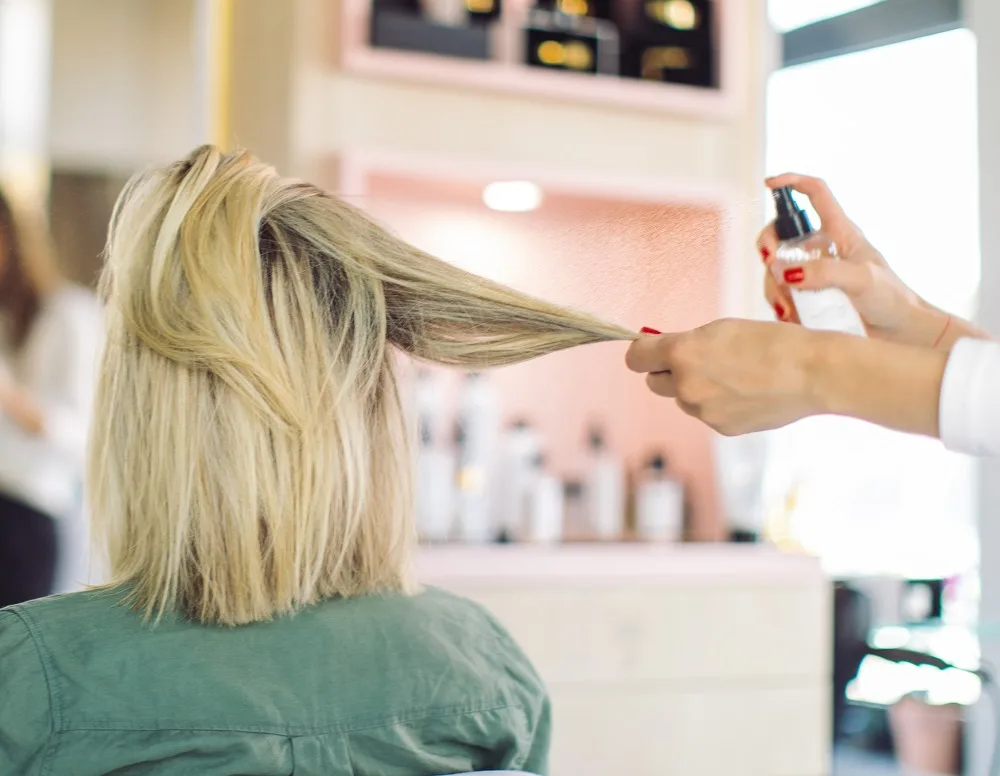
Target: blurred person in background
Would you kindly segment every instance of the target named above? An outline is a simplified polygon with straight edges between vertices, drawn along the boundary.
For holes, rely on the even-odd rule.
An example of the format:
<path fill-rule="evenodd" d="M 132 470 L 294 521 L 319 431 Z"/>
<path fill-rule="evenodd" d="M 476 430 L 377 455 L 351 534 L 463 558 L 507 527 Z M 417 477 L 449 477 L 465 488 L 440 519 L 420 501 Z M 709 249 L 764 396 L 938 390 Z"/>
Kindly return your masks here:
<path fill-rule="evenodd" d="M 506 631 L 483 608 L 438 590 L 420 590 L 410 574 L 416 540 L 412 463 L 394 366 L 400 352 L 424 361 L 474 370 L 512 364 L 574 346 L 637 337 L 626 329 L 530 297 L 442 262 L 389 235 L 357 210 L 311 185 L 284 180 L 249 155 L 201 147 L 184 161 L 140 175 L 126 187 L 112 217 L 104 279 L 108 341 L 100 369 L 87 477 L 91 516 L 110 554 L 112 581 L 105 587 L 0 609 L 0 699 L 0 737 L 0 773 L 91 775 L 149 770 L 165 774 L 301 773 L 416 776 L 503 768 L 544 773 L 549 745 L 549 701 L 537 673 Z"/>
<path fill-rule="evenodd" d="M 52 592 L 60 553 L 65 560 L 85 552 L 84 546 L 59 548 L 59 534 L 72 535 L 83 545 L 82 531 L 60 531 L 56 522 L 80 520 L 82 473 L 87 429 L 102 327 L 98 301 L 92 293 L 68 283 L 59 271 L 50 239 L 40 215 L 15 205 L 13 199 L 0 193 L 0 607 L 48 595 Z"/>
<path fill-rule="evenodd" d="M 775 260 L 778 238 L 773 222 L 759 234 L 758 249 L 767 266 L 764 293 L 782 324 L 740 320 L 720 320 L 690 332 L 645 337 L 631 346 L 626 362 L 633 370 L 647 373 L 648 386 L 657 394 L 676 399 L 679 407 L 727 436 L 776 428 L 812 415 L 831 414 L 858 418 L 892 429 L 940 438 L 952 450 L 982 455 L 1000 455 L 1000 343 L 991 334 L 924 301 L 895 274 L 887 261 L 848 217 L 823 180 L 790 173 L 765 181 L 772 188 L 789 186 L 809 197 L 822 222 L 823 231 L 838 245 L 840 259 L 821 259 L 793 265 Z M 844 291 L 864 321 L 868 338 L 801 328 L 790 289 L 815 290 L 834 287 Z"/>

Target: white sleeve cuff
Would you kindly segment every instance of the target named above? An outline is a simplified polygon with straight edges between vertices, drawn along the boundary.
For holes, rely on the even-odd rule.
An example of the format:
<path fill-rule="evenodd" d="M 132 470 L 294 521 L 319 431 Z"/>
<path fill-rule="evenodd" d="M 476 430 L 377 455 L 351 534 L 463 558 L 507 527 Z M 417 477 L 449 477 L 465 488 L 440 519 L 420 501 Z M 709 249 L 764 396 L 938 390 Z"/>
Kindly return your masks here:
<path fill-rule="evenodd" d="M 1000 455 L 1000 342 L 963 338 L 957 342 L 952 349 L 944 374 L 939 401 L 939 430 L 941 439 L 949 449 L 976 455 Z"/>

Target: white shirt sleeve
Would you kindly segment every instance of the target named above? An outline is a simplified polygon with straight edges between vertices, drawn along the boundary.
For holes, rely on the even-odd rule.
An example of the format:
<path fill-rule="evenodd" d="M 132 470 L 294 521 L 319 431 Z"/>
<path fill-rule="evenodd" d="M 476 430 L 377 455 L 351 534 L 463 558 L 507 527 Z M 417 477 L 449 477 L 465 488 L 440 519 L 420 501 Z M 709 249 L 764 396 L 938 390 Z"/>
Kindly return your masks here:
<path fill-rule="evenodd" d="M 29 381 L 24 387 L 28 389 L 41 409 L 43 420 L 43 436 L 54 449 L 81 464 L 84 458 L 90 413 L 103 334 L 100 312 L 96 299 L 81 289 L 70 288 L 59 292 L 38 316 L 25 347 Z"/>
<path fill-rule="evenodd" d="M 981 456 L 1000 456 L 1000 342 L 974 339 L 961 339 L 953 346 L 945 371 L 939 399 L 939 430 L 941 439 L 949 449 Z"/>

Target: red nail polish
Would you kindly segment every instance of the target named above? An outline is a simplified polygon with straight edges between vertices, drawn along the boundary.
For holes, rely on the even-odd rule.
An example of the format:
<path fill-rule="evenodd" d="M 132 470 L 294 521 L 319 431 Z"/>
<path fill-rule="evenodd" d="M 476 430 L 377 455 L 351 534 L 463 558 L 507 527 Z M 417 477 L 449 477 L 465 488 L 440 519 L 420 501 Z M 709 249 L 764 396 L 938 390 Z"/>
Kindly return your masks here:
<path fill-rule="evenodd" d="M 640 331 L 645 334 L 658 335 L 663 333 L 658 330 L 654 329 L 650 327 L 643 327 Z"/>
<path fill-rule="evenodd" d="M 770 251 L 765 247 L 760 247 L 760 254 L 763 261 L 767 261 L 770 256 Z"/>
<path fill-rule="evenodd" d="M 784 320 L 786 312 L 783 306 L 779 303 L 774 303 L 774 310 L 776 314 L 779 319 Z"/>
<path fill-rule="evenodd" d="M 804 277 L 804 269 L 800 267 L 794 267 L 785 270 L 783 275 L 784 279 L 787 283 L 799 283 L 803 281 Z"/>

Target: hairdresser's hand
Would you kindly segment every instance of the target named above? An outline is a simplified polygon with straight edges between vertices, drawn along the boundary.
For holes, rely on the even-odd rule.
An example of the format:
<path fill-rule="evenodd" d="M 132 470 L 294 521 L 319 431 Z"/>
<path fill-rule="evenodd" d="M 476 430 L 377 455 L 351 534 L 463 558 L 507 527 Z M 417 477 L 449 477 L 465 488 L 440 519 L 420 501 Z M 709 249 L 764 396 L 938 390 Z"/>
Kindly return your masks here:
<path fill-rule="evenodd" d="M 820 179 L 794 174 L 786 174 L 765 180 L 766 185 L 772 189 L 787 186 L 807 196 L 821 219 L 823 231 L 837 244 L 841 260 L 825 259 L 794 265 L 775 260 L 778 239 L 773 222 L 758 236 L 758 249 L 768 268 L 765 278 L 765 295 L 779 319 L 795 323 L 800 322 L 790 293 L 790 288 L 805 289 L 840 288 L 848 295 L 864 321 L 870 336 L 887 340 L 922 345 L 931 345 L 945 322 L 946 315 L 926 305 L 893 272 L 884 258 L 866 238 L 858 226 L 849 219 L 825 183 Z"/>
<path fill-rule="evenodd" d="M 939 434 L 938 401 L 948 354 L 942 350 L 910 346 L 836 333 L 807 330 L 799 326 L 739 320 L 721 320 L 687 333 L 642 337 L 630 347 L 626 361 L 633 371 L 648 372 L 647 383 L 656 394 L 676 398 L 679 407 L 727 436 L 779 427 L 810 415 L 830 414 L 854 417 L 897 430 L 934 436 Z"/>
<path fill-rule="evenodd" d="M 726 436 L 779 427 L 824 410 L 813 388 L 813 364 L 817 350 L 816 340 L 828 335 L 790 325 L 739 320 L 720 320 L 690 332 L 640 337 L 629 349 L 626 360 L 632 371 L 647 373 L 647 384 L 655 394 L 676 399 L 680 408 Z"/>

